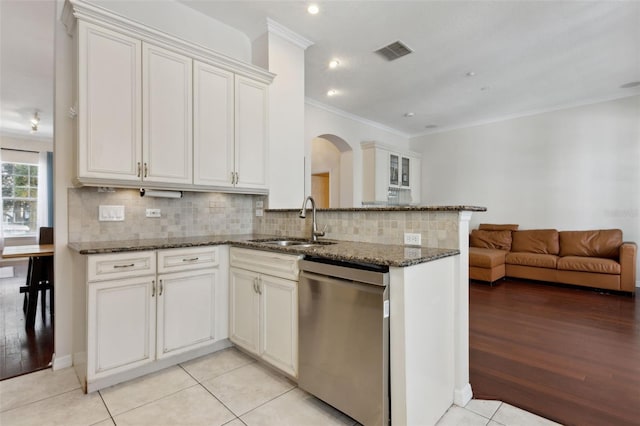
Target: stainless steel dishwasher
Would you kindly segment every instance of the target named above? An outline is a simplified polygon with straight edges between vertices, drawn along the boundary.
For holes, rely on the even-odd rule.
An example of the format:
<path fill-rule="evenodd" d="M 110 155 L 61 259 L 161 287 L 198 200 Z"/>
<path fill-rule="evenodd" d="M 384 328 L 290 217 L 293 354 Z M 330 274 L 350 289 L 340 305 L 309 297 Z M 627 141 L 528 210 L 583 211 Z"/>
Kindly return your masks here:
<path fill-rule="evenodd" d="M 388 267 L 365 264 L 344 263 L 320 258 L 308 257 L 298 263 L 301 271 L 298 291 L 299 297 L 299 364 L 298 383 L 299 387 L 347 414 L 365 426 L 390 425 L 389 362 L 389 348 Z"/>

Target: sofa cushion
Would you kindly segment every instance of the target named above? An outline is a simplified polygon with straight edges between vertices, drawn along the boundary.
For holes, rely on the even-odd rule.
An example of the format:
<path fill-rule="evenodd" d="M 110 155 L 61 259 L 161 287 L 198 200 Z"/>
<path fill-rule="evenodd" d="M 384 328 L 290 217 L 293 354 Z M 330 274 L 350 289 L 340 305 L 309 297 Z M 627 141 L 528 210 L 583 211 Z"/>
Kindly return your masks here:
<path fill-rule="evenodd" d="M 469 250 L 469 265 L 472 266 L 486 268 L 492 268 L 504 264 L 505 262 L 506 251 L 494 249 L 470 247 Z"/>
<path fill-rule="evenodd" d="M 511 247 L 512 241 L 511 231 L 505 230 L 497 231 L 473 230 L 470 236 L 470 246 L 474 247 L 496 249 L 509 251 Z"/>
<path fill-rule="evenodd" d="M 586 272 L 610 274 L 614 274 L 615 275 L 620 274 L 621 269 L 619 263 L 614 260 L 594 257 L 571 256 L 560 257 L 558 261 L 558 270 L 564 270 Z"/>
<path fill-rule="evenodd" d="M 479 227 L 480 230 L 495 231 L 507 230 L 512 231 L 518 230 L 519 225 L 517 224 L 480 224 Z"/>
<path fill-rule="evenodd" d="M 524 252 L 544 254 L 550 254 L 557 255 L 559 252 L 559 242 L 558 231 L 553 229 L 540 229 L 538 230 L 530 230 L 514 231 L 512 234 L 512 242 L 511 251 L 516 252 Z"/>
<path fill-rule="evenodd" d="M 506 263 L 514 265 L 528 266 L 555 269 L 558 261 L 558 256 L 550 254 L 533 253 L 523 252 L 511 252 L 506 255 Z"/>
<path fill-rule="evenodd" d="M 619 249 L 622 243 L 622 231 L 619 229 L 610 229 L 606 230 L 570 231 L 564 231 L 560 232 L 560 256 L 578 256 L 617 259 L 619 258 Z"/>

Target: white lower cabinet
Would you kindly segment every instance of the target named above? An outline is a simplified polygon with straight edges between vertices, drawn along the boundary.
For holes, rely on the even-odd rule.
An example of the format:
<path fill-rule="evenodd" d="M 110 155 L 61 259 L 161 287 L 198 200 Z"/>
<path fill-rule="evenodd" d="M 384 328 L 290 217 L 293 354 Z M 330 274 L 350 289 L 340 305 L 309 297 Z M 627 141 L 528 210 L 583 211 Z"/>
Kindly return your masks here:
<path fill-rule="evenodd" d="M 153 361 L 155 356 L 156 303 L 154 295 L 155 281 L 154 275 L 95 283 L 89 285 L 88 300 L 88 354 L 87 365 L 89 378 L 97 378 L 131 369 Z"/>
<path fill-rule="evenodd" d="M 157 357 L 161 358 L 195 348 L 206 344 L 215 339 L 215 289 L 217 278 L 217 271 L 212 269 L 163 275 L 158 275 L 157 322 Z"/>
<path fill-rule="evenodd" d="M 86 270 L 86 379 L 85 388 L 92 390 L 132 378 L 123 373 L 133 371 L 142 374 L 198 356 L 215 349 L 214 344 L 228 337 L 228 304 L 226 262 L 220 262 L 220 253 L 227 260 L 227 247 L 203 247 L 87 256 Z M 104 379 L 99 385 L 91 385 Z"/>
<path fill-rule="evenodd" d="M 298 361 L 297 334 L 297 288 L 298 274 L 297 263 L 301 256 L 286 255 L 265 251 L 231 248 L 230 253 L 230 328 L 229 337 L 232 342 L 293 377 L 297 377 Z"/>

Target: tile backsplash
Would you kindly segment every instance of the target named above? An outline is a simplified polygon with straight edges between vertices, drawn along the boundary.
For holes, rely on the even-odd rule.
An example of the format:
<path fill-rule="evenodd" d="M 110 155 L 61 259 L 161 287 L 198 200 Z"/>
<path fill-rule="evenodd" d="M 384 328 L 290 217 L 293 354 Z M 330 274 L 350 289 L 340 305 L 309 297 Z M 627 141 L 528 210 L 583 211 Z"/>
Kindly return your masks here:
<path fill-rule="evenodd" d="M 118 189 L 113 192 L 98 192 L 97 188 L 86 187 L 68 189 L 69 215 L 69 242 L 93 242 L 182 237 L 233 234 L 262 234 L 306 238 L 311 235 L 311 210 L 305 219 L 300 219 L 297 211 L 268 211 L 260 218 L 254 215 L 254 203 L 261 199 L 266 207 L 268 201 L 266 196 L 240 194 L 185 192 L 182 199 L 140 197 L 138 189 Z M 375 243 L 403 245 L 405 232 L 420 233 L 422 237 L 422 245 L 437 248 L 458 248 L 458 212 L 423 211 L 317 211 L 317 219 L 319 230 L 327 226 L 325 238 Z M 120 222 L 98 221 L 99 205 L 125 205 L 125 220 Z M 161 209 L 161 218 L 146 218 L 146 208 Z"/>
<path fill-rule="evenodd" d="M 98 192 L 97 188 L 84 187 L 68 189 L 69 217 L 69 242 L 111 241 L 168 237 L 185 237 L 218 234 L 247 234 L 253 232 L 253 209 L 254 199 L 262 199 L 266 197 L 240 194 L 185 192 L 182 199 L 175 199 L 140 197 L 138 189 L 117 189 L 113 192 Z M 120 222 L 98 222 L 99 205 L 125 205 L 125 220 Z M 146 218 L 146 208 L 161 209 L 161 218 Z"/>
<path fill-rule="evenodd" d="M 420 233 L 422 237 L 422 245 L 437 248 L 458 248 L 458 212 L 422 211 L 317 211 L 317 226 L 320 231 L 327 225 L 325 238 L 375 243 L 403 245 L 405 232 Z M 298 212 L 282 211 L 267 212 L 263 218 L 254 218 L 254 229 L 256 233 L 308 238 L 311 234 L 312 221 L 311 216 L 311 210 L 307 212 L 306 219 L 299 219 Z"/>

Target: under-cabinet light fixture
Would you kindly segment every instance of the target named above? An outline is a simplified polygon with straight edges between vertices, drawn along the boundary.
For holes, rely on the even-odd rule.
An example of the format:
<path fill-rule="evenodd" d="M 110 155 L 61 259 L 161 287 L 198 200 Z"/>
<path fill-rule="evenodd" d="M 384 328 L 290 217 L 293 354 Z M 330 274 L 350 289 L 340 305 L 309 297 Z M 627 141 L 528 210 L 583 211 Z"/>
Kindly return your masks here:
<path fill-rule="evenodd" d="M 166 198 L 179 199 L 183 197 L 183 192 L 181 191 L 160 190 L 156 190 L 140 188 L 140 197 L 153 197 Z"/>

